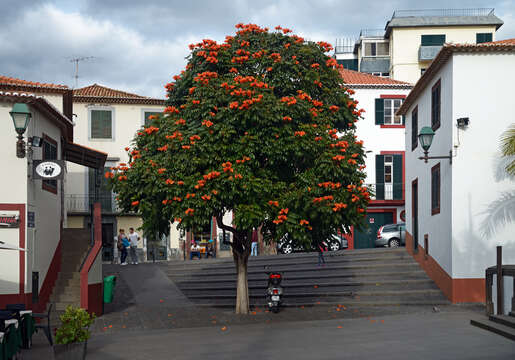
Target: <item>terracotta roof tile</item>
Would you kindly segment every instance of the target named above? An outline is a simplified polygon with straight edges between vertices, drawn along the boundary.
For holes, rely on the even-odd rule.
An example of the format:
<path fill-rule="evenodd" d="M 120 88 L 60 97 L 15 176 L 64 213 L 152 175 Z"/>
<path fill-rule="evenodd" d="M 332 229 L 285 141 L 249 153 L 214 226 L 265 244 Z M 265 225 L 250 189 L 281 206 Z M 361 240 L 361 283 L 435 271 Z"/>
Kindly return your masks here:
<path fill-rule="evenodd" d="M 483 45 L 487 45 L 489 44 L 493 45 L 500 44 L 515 45 L 515 38 L 511 38 L 513 39 L 507 39 L 496 41 L 485 43 L 481 44 Z"/>
<path fill-rule="evenodd" d="M 144 104 L 163 105 L 165 100 L 152 98 L 139 95 L 109 88 L 98 84 L 94 84 L 89 86 L 73 90 L 74 102 L 85 102 L 96 101 L 106 103 Z"/>
<path fill-rule="evenodd" d="M 45 83 L 34 82 L 0 75 L 0 85 L 20 86 L 27 87 L 41 88 L 52 89 L 68 89 L 68 86 L 64 85 Z"/>
<path fill-rule="evenodd" d="M 147 99 L 147 97 L 142 96 L 110 88 L 96 84 L 94 84 L 89 86 L 73 90 L 74 97 L 75 96 L 102 97 L 113 98 L 128 98 Z"/>
<path fill-rule="evenodd" d="M 410 86 L 413 85 L 406 82 L 404 82 L 385 77 L 381 77 L 366 73 L 360 72 L 355 71 L 347 69 L 340 69 L 339 71 L 345 83 L 351 85 L 372 85 L 379 86 L 383 85 L 394 86 Z"/>

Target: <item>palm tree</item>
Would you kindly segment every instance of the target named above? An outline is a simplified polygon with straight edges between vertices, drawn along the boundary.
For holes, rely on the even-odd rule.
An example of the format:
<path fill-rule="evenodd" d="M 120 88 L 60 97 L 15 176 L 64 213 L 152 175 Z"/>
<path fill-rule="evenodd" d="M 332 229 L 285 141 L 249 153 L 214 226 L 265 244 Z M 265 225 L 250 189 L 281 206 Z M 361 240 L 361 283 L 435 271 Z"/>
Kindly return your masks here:
<path fill-rule="evenodd" d="M 481 227 L 483 235 L 487 238 L 493 237 L 498 229 L 515 220 L 515 191 L 505 191 L 500 194 L 499 198 L 489 204 L 488 208 L 483 213 L 487 215 L 483 221 Z M 515 124 L 512 124 L 510 128 L 501 135 L 501 153 L 495 162 L 494 174 L 494 178 L 497 183 L 503 180 L 515 180 Z"/>

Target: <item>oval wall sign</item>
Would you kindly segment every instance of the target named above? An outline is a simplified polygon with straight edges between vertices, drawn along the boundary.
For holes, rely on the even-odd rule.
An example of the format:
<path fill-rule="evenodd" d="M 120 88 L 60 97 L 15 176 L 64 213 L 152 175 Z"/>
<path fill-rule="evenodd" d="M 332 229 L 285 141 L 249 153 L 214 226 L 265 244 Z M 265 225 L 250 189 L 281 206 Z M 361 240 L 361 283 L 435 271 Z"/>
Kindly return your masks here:
<path fill-rule="evenodd" d="M 55 162 L 49 161 L 45 161 L 40 163 L 36 166 L 35 172 L 42 178 L 47 179 L 58 177 L 61 174 L 62 170 L 61 165 Z"/>

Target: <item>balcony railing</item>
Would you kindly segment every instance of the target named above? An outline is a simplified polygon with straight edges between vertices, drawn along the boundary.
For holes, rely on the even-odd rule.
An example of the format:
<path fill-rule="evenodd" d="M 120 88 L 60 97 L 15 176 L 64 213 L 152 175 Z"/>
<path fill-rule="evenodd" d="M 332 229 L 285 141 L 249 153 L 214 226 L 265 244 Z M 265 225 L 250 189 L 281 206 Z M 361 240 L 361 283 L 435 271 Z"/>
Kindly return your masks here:
<path fill-rule="evenodd" d="M 384 37 L 385 31 L 384 29 L 362 29 L 360 32 L 360 38 L 366 37 L 364 38 L 371 37 Z"/>
<path fill-rule="evenodd" d="M 469 9 L 438 9 L 416 10 L 397 10 L 393 12 L 392 18 L 407 17 L 447 17 L 470 16 L 486 16 L 494 14 L 494 8 L 471 8 Z"/>
<path fill-rule="evenodd" d="M 403 200 L 404 184 L 402 183 L 381 183 L 377 184 L 364 184 L 370 191 L 374 195 L 370 195 L 372 200 Z"/>
<path fill-rule="evenodd" d="M 70 194 L 65 196 L 66 206 L 68 213 L 90 213 L 90 206 L 95 202 L 95 198 L 93 195 L 75 194 Z M 96 201 L 101 202 L 102 212 L 113 213 L 120 213 L 121 211 L 117 204 L 115 199 L 113 194 L 113 196 L 100 196 Z"/>
<path fill-rule="evenodd" d="M 419 61 L 426 61 L 433 60 L 436 56 L 442 47 L 441 45 L 436 45 L 438 46 L 420 46 L 419 51 Z"/>

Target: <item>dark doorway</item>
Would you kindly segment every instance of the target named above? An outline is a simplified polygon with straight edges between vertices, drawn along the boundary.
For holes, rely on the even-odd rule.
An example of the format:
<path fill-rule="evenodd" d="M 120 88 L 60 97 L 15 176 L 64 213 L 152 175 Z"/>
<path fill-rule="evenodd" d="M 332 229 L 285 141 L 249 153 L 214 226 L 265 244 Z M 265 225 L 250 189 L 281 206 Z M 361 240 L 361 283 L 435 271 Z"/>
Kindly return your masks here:
<path fill-rule="evenodd" d="M 103 223 L 102 226 L 102 261 L 112 261 L 114 253 L 114 223 Z"/>
<path fill-rule="evenodd" d="M 365 221 L 366 221 L 367 228 L 360 231 L 355 229 L 354 236 L 354 245 L 356 249 L 365 248 L 375 248 L 375 240 L 377 236 L 377 232 L 381 226 L 393 223 L 393 212 L 379 212 L 377 213 L 367 213 Z"/>
<path fill-rule="evenodd" d="M 413 235 L 412 233 L 413 239 L 413 250 L 416 251 L 418 250 L 418 179 L 417 179 L 412 182 L 412 217 Z"/>

